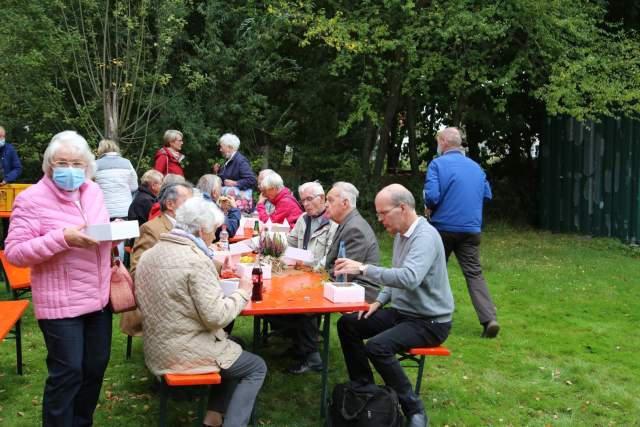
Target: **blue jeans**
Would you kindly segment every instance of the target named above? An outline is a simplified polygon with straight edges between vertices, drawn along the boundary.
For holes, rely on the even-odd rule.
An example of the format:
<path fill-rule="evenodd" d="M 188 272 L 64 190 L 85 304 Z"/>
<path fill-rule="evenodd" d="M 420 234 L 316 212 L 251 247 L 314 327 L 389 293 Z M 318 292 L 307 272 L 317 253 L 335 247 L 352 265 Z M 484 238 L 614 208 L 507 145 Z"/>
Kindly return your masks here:
<path fill-rule="evenodd" d="M 48 376 L 44 389 L 42 421 L 44 427 L 72 427 L 91 426 L 93 422 L 93 415 L 99 396 L 104 374 L 110 357 L 112 329 L 112 311 L 106 306 L 105 309 L 73 318 L 39 320 L 38 322 L 46 343 Z"/>

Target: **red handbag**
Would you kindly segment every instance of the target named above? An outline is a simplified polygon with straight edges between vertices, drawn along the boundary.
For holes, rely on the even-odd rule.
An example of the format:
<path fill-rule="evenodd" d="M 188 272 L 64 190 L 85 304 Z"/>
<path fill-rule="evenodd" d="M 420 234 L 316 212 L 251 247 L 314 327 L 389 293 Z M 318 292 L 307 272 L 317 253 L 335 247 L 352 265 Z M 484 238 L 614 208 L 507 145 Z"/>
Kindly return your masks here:
<path fill-rule="evenodd" d="M 135 299 L 135 293 L 134 282 L 126 268 L 119 259 L 112 259 L 110 290 L 110 302 L 113 313 L 120 313 L 134 310 L 137 306 Z"/>

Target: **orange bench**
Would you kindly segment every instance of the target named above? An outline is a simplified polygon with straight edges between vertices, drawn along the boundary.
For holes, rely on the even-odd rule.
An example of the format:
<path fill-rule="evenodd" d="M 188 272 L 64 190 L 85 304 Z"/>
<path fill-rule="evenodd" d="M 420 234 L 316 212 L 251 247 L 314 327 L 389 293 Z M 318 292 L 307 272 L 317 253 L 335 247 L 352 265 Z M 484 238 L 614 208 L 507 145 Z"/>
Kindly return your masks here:
<path fill-rule="evenodd" d="M 31 280 L 30 275 L 30 268 L 23 268 L 14 266 L 8 262 L 3 250 L 0 250 L 0 260 L 1 262 L 5 280 L 8 284 L 14 295 L 14 299 L 18 299 L 23 295 L 30 292 L 31 288 L 30 287 Z"/>
<path fill-rule="evenodd" d="M 22 376 L 22 350 L 20 320 L 24 312 L 29 305 L 29 301 L 25 300 L 20 300 L 16 301 L 0 301 L 0 342 L 11 332 L 16 341 L 16 347 L 17 369 L 18 374 Z"/>
<path fill-rule="evenodd" d="M 206 373 L 204 374 L 165 374 L 161 379 L 161 394 L 159 420 L 159 426 L 162 427 L 166 426 L 167 408 L 167 403 L 169 391 L 169 387 L 177 387 L 188 386 L 195 387 L 206 386 L 205 391 L 207 390 L 209 385 L 217 384 L 221 384 L 221 377 L 219 373 Z M 198 406 L 198 426 L 203 425 L 204 409 L 206 402 L 206 393 L 200 393 L 200 402 Z"/>
<path fill-rule="evenodd" d="M 415 393 L 419 396 L 424 369 L 425 356 L 450 356 L 452 351 L 442 346 L 436 347 L 413 348 L 406 353 L 400 354 L 399 361 L 410 360 L 417 363 L 418 371 L 415 388 Z"/>

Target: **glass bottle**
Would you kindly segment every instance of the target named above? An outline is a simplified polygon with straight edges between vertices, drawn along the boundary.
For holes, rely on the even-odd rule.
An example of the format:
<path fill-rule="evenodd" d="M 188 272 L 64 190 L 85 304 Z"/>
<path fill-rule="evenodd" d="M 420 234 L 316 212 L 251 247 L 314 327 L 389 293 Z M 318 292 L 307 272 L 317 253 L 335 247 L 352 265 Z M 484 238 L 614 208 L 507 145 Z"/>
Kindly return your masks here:
<path fill-rule="evenodd" d="M 229 251 L 229 232 L 227 231 L 227 227 L 225 223 L 221 227 L 221 232 L 220 230 L 219 238 L 220 244 L 222 251 Z"/>
<path fill-rule="evenodd" d="M 251 301 L 262 301 L 263 297 L 263 273 L 261 268 L 260 263 L 259 257 L 256 257 L 256 260 L 252 270 L 252 292 Z"/>
<path fill-rule="evenodd" d="M 344 241 L 341 240 L 339 243 L 338 256 L 338 258 L 345 258 L 346 256 L 346 252 L 345 245 Z M 345 274 L 341 274 L 336 276 L 336 281 L 339 282 L 346 282 L 347 280 L 347 275 Z"/>
<path fill-rule="evenodd" d="M 252 237 L 256 237 L 259 236 L 260 232 L 260 225 L 258 220 L 255 221 L 253 229 Z"/>

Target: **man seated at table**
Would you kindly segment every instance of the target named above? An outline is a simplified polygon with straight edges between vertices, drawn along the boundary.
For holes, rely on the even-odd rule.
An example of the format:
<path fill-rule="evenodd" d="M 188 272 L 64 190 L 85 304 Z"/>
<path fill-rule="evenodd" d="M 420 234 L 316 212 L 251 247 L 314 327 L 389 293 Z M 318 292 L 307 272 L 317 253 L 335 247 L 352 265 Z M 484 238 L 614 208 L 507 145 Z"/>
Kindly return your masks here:
<path fill-rule="evenodd" d="M 423 403 L 413 391 L 412 386 L 395 355 L 416 347 L 435 347 L 445 341 L 450 331 L 454 302 L 448 278 L 444 248 L 439 234 L 424 217 L 419 217 L 415 210 L 415 198 L 406 188 L 398 184 L 393 184 L 381 190 L 376 197 L 375 204 L 378 219 L 390 234 L 395 235 L 392 268 L 378 267 L 346 258 L 336 259 L 335 274 L 360 274 L 385 286 L 367 312 L 351 313 L 338 320 L 337 328 L 350 380 L 362 385 L 374 384 L 374 377 L 368 361 L 371 362 L 387 385 L 396 391 L 409 427 L 425 427 L 428 422 Z M 368 339 L 365 345 L 362 339 Z"/>
<path fill-rule="evenodd" d="M 136 267 L 143 253 L 155 245 L 159 240 L 161 234 L 166 233 L 172 230 L 175 224 L 175 212 L 187 199 L 191 198 L 193 194 L 193 190 L 191 185 L 187 183 L 180 184 L 170 184 L 162 187 L 158 199 L 162 213 L 161 215 L 147 222 L 140 227 L 140 236 L 136 239 L 132 250 L 130 266 L 130 275 L 135 279 Z M 122 313 L 119 327 L 123 333 L 132 336 L 142 336 L 142 320 L 139 310 Z"/>
<path fill-rule="evenodd" d="M 275 172 L 265 173 L 260 187 L 261 193 L 258 201 L 257 208 L 258 216 L 260 221 L 265 222 L 269 220 L 273 223 L 281 224 L 286 219 L 292 228 L 302 213 L 300 206 L 290 190 L 286 188 L 280 175 Z M 274 211 L 270 214 L 267 213 L 265 203 L 268 199 L 275 207 Z"/>
<path fill-rule="evenodd" d="M 298 219 L 287 239 L 290 247 L 308 250 L 313 254 L 313 260 L 310 264 L 315 270 L 319 270 L 325 266 L 327 252 L 338 225 L 334 222 L 330 220 L 326 213 L 326 205 L 324 189 L 318 181 L 303 183 L 298 189 L 301 202 L 305 211 Z"/>
<path fill-rule="evenodd" d="M 222 181 L 219 176 L 211 174 L 204 174 L 199 180 L 196 186 L 201 192 L 204 199 L 214 203 L 222 210 L 225 216 L 224 224 L 229 234 L 229 237 L 233 237 L 236 233 L 239 227 L 241 216 L 241 211 L 236 207 L 235 200 L 221 195 L 222 191 Z M 221 227 L 216 230 L 216 239 L 218 241 Z"/>
<path fill-rule="evenodd" d="M 334 264 L 338 254 L 340 240 L 344 242 L 347 256 L 368 264 L 379 264 L 379 250 L 377 240 L 373 231 L 370 226 L 361 216 L 356 208 L 357 199 L 359 192 L 352 184 L 345 182 L 336 182 L 327 195 L 326 210 L 325 215 L 338 224 L 326 256 L 325 267 L 332 277 Z M 322 361 L 319 354 L 316 339 L 319 333 L 318 320 L 316 316 L 299 316 L 298 320 L 290 330 L 294 338 L 294 345 L 288 350 L 287 354 L 297 359 L 297 362 L 288 369 L 290 373 L 300 374 L 310 371 L 320 371 L 322 367 Z M 346 280 L 352 280 L 359 276 L 349 275 Z M 373 293 L 377 295 L 377 289 L 373 288 Z"/>

